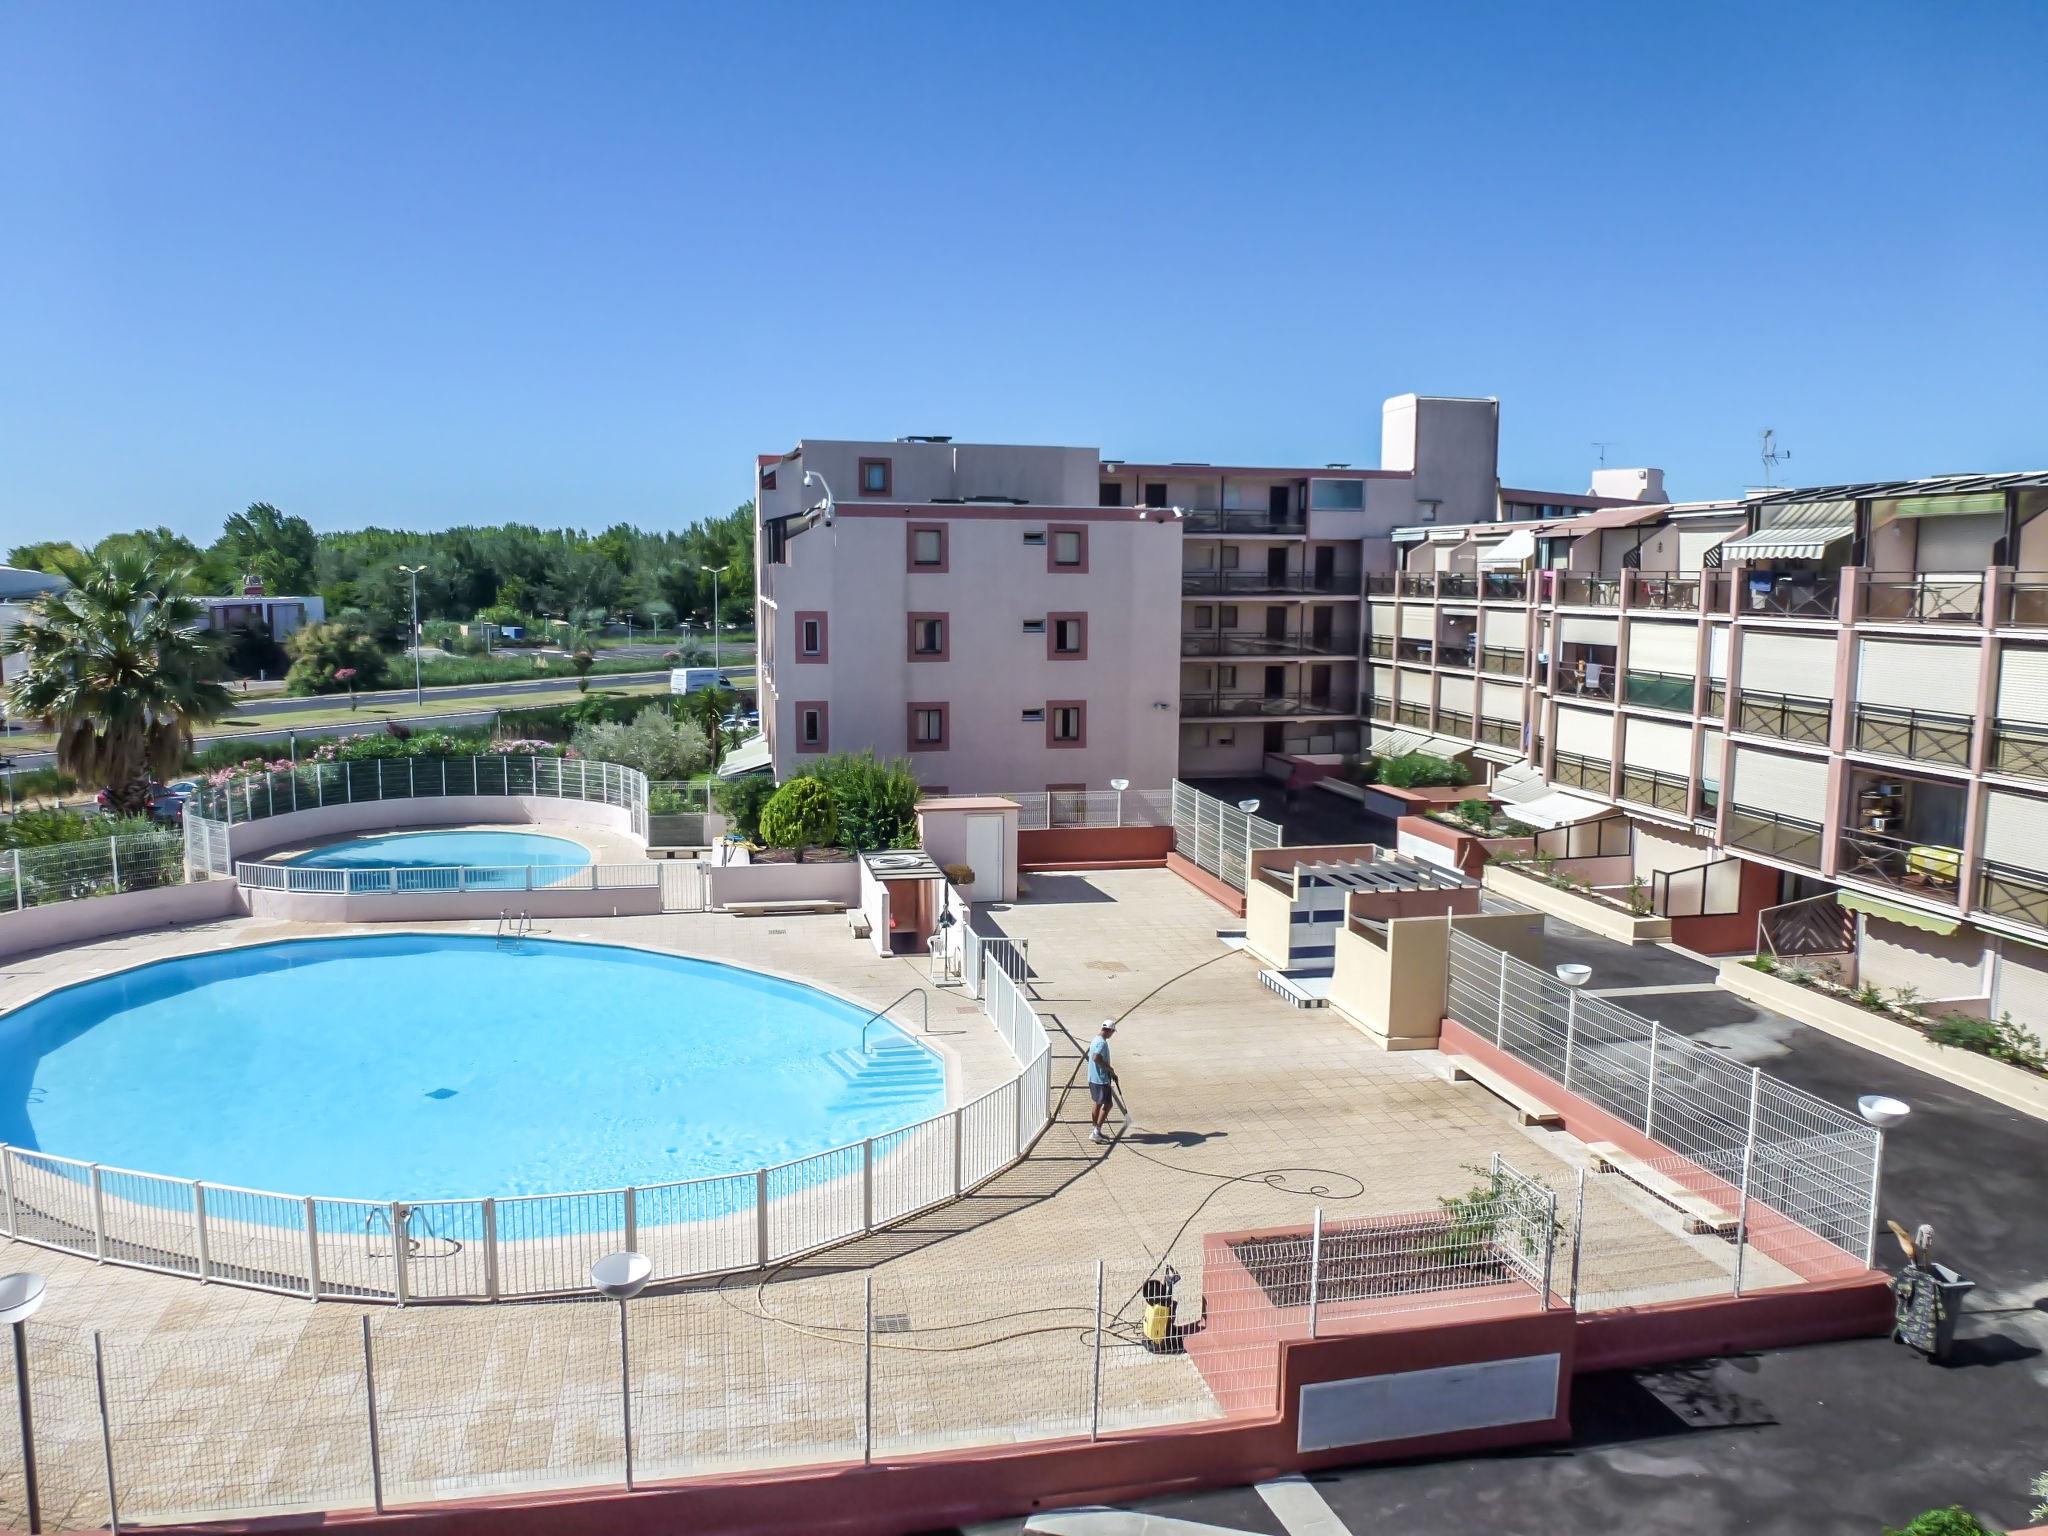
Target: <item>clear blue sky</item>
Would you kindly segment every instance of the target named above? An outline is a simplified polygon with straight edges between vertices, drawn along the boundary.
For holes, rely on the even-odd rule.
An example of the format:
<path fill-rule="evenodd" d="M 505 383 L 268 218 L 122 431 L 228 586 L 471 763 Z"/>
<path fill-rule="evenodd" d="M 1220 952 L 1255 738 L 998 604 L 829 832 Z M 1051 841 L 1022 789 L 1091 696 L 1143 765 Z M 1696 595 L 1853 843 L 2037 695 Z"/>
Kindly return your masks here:
<path fill-rule="evenodd" d="M 813 437 L 943 432 L 969 439 L 1090 443 L 1125 457 L 1376 463 L 1379 401 L 1402 390 L 1500 396 L 1509 482 L 1582 489 L 1599 438 L 1616 462 L 1662 464 L 1677 495 L 1726 494 L 1757 478 L 1757 429 L 1779 429 L 1797 481 L 2048 466 L 2048 5 L 1791 4 L 962 6 L 8 3 L 0 12 L 0 543 L 162 522 L 210 538 L 224 513 L 265 498 L 324 526 L 495 521 L 683 523 L 746 497 L 751 454 Z"/>

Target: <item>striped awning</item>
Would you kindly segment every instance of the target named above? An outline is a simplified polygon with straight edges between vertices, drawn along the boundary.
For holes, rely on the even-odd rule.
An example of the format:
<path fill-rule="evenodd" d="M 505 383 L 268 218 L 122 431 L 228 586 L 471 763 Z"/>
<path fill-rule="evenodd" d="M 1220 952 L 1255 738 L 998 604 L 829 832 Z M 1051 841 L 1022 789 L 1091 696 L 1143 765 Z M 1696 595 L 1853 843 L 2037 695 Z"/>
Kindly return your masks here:
<path fill-rule="evenodd" d="M 1820 558 L 1831 545 L 1850 538 L 1855 532 L 1855 503 L 1851 500 L 1791 503 L 1778 510 L 1769 525 L 1741 538 L 1720 545 L 1723 566 L 1763 558 Z"/>
<path fill-rule="evenodd" d="M 1389 730 L 1375 730 L 1368 746 L 1369 753 L 1378 757 L 1394 757 L 1425 750 L 1431 738 L 1427 733 L 1412 730 L 1393 729 Z"/>
<path fill-rule="evenodd" d="M 1513 567 L 1535 558 L 1535 533 L 1529 528 L 1519 528 L 1510 533 L 1498 543 L 1488 548 L 1482 548 L 1478 556 L 1478 564 L 1485 568 Z"/>
<path fill-rule="evenodd" d="M 1523 753 L 1519 747 L 1483 742 L 1472 746 L 1472 755 L 1480 760 L 1502 765 L 1512 764 L 1521 760 Z"/>
<path fill-rule="evenodd" d="M 1837 903 L 1842 908 L 1943 936 L 1954 934 L 1960 926 L 1960 920 L 1899 905 L 1857 892 L 1837 889 Z"/>

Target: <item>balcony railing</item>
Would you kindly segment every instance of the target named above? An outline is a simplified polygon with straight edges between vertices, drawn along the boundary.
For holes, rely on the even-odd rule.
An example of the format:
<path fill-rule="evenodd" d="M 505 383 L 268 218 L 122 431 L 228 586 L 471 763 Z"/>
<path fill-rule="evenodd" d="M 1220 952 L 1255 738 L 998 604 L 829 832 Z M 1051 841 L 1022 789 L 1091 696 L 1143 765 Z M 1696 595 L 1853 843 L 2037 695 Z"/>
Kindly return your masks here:
<path fill-rule="evenodd" d="M 1723 615 L 1730 611 L 1734 587 L 1733 572 L 1716 569 L 1707 569 L 1700 572 L 1702 612 Z"/>
<path fill-rule="evenodd" d="M 1377 659 L 1392 659 L 1396 651 L 1396 642 L 1393 636 L 1375 635 L 1369 638 L 1369 655 Z"/>
<path fill-rule="evenodd" d="M 1394 718 L 1395 712 L 1394 701 L 1390 698 L 1374 696 L 1365 702 L 1361 712 L 1373 719 L 1390 723 Z"/>
<path fill-rule="evenodd" d="M 1476 599 L 1479 587 L 1478 576 L 1468 573 L 1443 572 L 1438 575 L 1437 594 L 1442 599 Z"/>
<path fill-rule="evenodd" d="M 1403 637 L 1396 641 L 1396 656 L 1398 660 L 1426 664 L 1433 660 L 1435 646 L 1429 641 L 1416 640 Z"/>
<path fill-rule="evenodd" d="M 1780 617 L 1823 619 L 1835 617 L 1839 609 L 1840 586 L 1839 572 L 1807 572 L 1780 574 L 1754 570 L 1747 573 L 1745 589 L 1738 596 L 1738 613 Z"/>
<path fill-rule="evenodd" d="M 1590 699 L 1612 701 L 1615 697 L 1616 690 L 1614 669 L 1605 664 L 1581 674 L 1574 666 L 1567 665 L 1561 672 L 1556 690 L 1558 694 Z"/>
<path fill-rule="evenodd" d="M 1528 591 L 1528 578 L 1525 572 L 1488 572 L 1483 574 L 1480 581 L 1480 595 L 1483 601 L 1499 601 L 1520 602 L 1526 599 Z"/>
<path fill-rule="evenodd" d="M 1790 741 L 1827 745 L 1833 706 L 1824 699 L 1764 692 L 1744 688 L 1740 692 L 1734 729 L 1745 733 L 1771 736 Z"/>
<path fill-rule="evenodd" d="M 1710 679 L 1707 685 L 1705 708 L 1706 716 L 1713 719 L 1721 719 L 1725 717 L 1728 691 L 1725 680 L 1717 679 Z"/>
<path fill-rule="evenodd" d="M 1976 908 L 1985 914 L 2026 924 L 2035 928 L 2048 929 L 2048 876 L 1986 861 L 1981 866 L 1978 880 Z"/>
<path fill-rule="evenodd" d="M 1364 574 L 1363 589 L 1367 595 L 1392 595 L 1397 591 L 1398 577 L 1396 573 L 1388 572 L 1372 572 Z"/>
<path fill-rule="evenodd" d="M 1729 845 L 1811 868 L 1819 868 L 1823 833 L 1818 823 L 1735 805 L 1729 808 L 1727 838 Z"/>
<path fill-rule="evenodd" d="M 1404 572 L 1399 575 L 1398 591 L 1402 597 L 1430 598 L 1434 596 L 1436 583 L 1435 572 L 1414 573 Z"/>
<path fill-rule="evenodd" d="M 1469 713 L 1439 707 L 1436 729 L 1441 734 L 1466 739 L 1471 738 L 1473 727 L 1473 716 Z"/>
<path fill-rule="evenodd" d="M 1657 809 L 1681 815 L 1688 811 L 1690 783 L 1684 778 L 1624 763 L 1620 798 Z"/>
<path fill-rule="evenodd" d="M 2048 582 L 2021 577 L 2013 580 L 2002 588 L 2000 623 L 2006 626 L 2020 628 L 2048 628 Z"/>
<path fill-rule="evenodd" d="M 1990 766 L 1993 771 L 2048 779 L 2048 727 L 1999 720 L 1993 722 Z"/>
<path fill-rule="evenodd" d="M 1591 576 L 1566 574 L 1560 578 L 1558 585 L 1558 600 L 1561 604 L 1576 606 L 1619 607 L 1621 600 L 1621 577 Z"/>
<path fill-rule="evenodd" d="M 1606 761 L 1560 752 L 1554 758 L 1553 781 L 1558 784 L 1582 788 L 1604 796 L 1609 793 L 1611 781 L 1611 764 Z"/>
<path fill-rule="evenodd" d="M 1702 780 L 1699 793 L 1700 812 L 1702 816 L 1711 818 L 1718 808 L 1720 801 L 1720 785 Z"/>
<path fill-rule="evenodd" d="M 1983 578 L 1975 576 L 1960 577 L 1870 573 L 1863 578 L 1863 618 L 1887 622 L 1979 624 L 1983 614 Z"/>
<path fill-rule="evenodd" d="M 1254 693 L 1217 691 L 1181 695 L 1180 704 L 1182 718 L 1228 718 L 1248 716 L 1278 716 L 1324 714 L 1349 714 L 1349 702 L 1340 705 L 1331 695 L 1300 692 Z"/>
<path fill-rule="evenodd" d="M 1855 711 L 1855 745 L 1859 751 L 1967 768 L 1970 762 L 1973 723 L 1969 716 L 1860 704 Z"/>
<path fill-rule="evenodd" d="M 1655 575 L 1639 573 L 1635 574 L 1630 602 L 1632 608 L 1657 609 L 1676 611 L 1699 611 L 1702 584 L 1698 576 Z"/>
<path fill-rule="evenodd" d="M 1306 530 L 1305 512 L 1295 511 L 1277 515 L 1264 509 L 1195 509 L 1184 513 L 1183 530 L 1188 533 L 1251 533 L 1300 534 Z"/>
<path fill-rule="evenodd" d="M 1838 838 L 1838 877 L 1874 883 L 1952 904 L 1957 899 L 1961 854 L 1958 848 L 1928 843 L 1913 836 L 1848 828 Z"/>
<path fill-rule="evenodd" d="M 1426 707 L 1418 703 L 1403 701 L 1395 705 L 1395 718 L 1397 723 L 1425 727 L 1429 725 L 1429 712 Z"/>
<path fill-rule="evenodd" d="M 1318 637 L 1313 632 L 1289 631 L 1277 636 L 1258 631 L 1197 630 L 1182 632 L 1182 656 L 1275 656 L 1307 654 L 1337 656 L 1356 656 L 1356 637 L 1332 636 Z"/>
<path fill-rule="evenodd" d="M 1183 594 L 1190 596 L 1258 594 L 1351 596 L 1360 593 L 1361 581 L 1359 572 L 1338 572 L 1290 571 L 1277 573 L 1253 569 L 1183 570 Z"/>
<path fill-rule="evenodd" d="M 1478 734 L 1481 741 L 1501 745 L 1519 747 L 1521 740 L 1521 726 L 1516 722 L 1498 720 L 1481 717 L 1478 726 Z"/>
<path fill-rule="evenodd" d="M 1631 668 L 1624 677 L 1624 699 L 1629 704 L 1690 714 L 1694 704 L 1695 678 L 1691 676 L 1639 670 Z"/>
<path fill-rule="evenodd" d="M 1472 670 L 1476 667 L 1476 653 L 1470 644 L 1457 644 L 1447 640 L 1438 646 L 1435 660 L 1439 667 Z"/>
<path fill-rule="evenodd" d="M 1490 674 L 1521 679 L 1526 675 L 1527 654 L 1524 649 L 1488 646 L 1480 650 L 1479 669 Z"/>

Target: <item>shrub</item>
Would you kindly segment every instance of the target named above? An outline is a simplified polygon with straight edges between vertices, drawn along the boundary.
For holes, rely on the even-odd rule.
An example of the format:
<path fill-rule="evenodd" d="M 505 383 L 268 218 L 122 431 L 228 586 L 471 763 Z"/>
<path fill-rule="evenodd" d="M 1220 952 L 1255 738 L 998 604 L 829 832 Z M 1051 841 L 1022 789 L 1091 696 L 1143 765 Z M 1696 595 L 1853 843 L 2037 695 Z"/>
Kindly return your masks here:
<path fill-rule="evenodd" d="M 0 826 L 0 848 L 35 848 L 76 841 L 106 833 L 94 829 L 98 819 L 74 811 L 44 810 L 23 811 Z"/>
<path fill-rule="evenodd" d="M 1944 1509 L 1929 1510 L 1916 1517 L 1904 1528 L 1886 1528 L 1885 1536 L 1998 1536 L 1997 1532 L 1958 1504 Z"/>
<path fill-rule="evenodd" d="M 772 847 L 795 849 L 799 863 L 806 848 L 834 844 L 840 836 L 839 821 L 832 791 L 819 779 L 801 776 L 780 787 L 763 807 L 760 816 L 760 835 Z"/>
<path fill-rule="evenodd" d="M 829 787 L 838 813 L 839 841 L 846 847 L 869 851 L 915 845 L 915 807 L 921 788 L 907 759 L 880 760 L 871 749 L 857 754 L 830 754 L 804 770 L 801 776 L 818 779 Z"/>
<path fill-rule="evenodd" d="M 1426 753 L 1411 753 L 1378 760 L 1378 782 L 1398 788 L 1417 788 L 1441 786 L 1461 786 L 1469 782 L 1470 771 L 1461 763 Z"/>
<path fill-rule="evenodd" d="M 710 759 L 710 749 L 704 731 L 694 722 L 678 720 L 664 705 L 647 703 L 628 724 L 605 721 L 579 723 L 572 738 L 572 747 L 583 757 L 622 764 L 637 769 L 653 780 L 687 779 L 704 770 Z"/>
<path fill-rule="evenodd" d="M 1985 1055 L 1993 1059 L 2036 1070 L 2048 1067 L 2048 1060 L 2039 1037 L 2014 1021 L 2008 1011 L 1994 1021 L 1957 1013 L 1948 1014 L 1926 1027 L 1927 1037 L 1939 1044 Z"/>
<path fill-rule="evenodd" d="M 1653 905 L 1652 897 L 1644 878 L 1638 876 L 1631 880 L 1627 898 L 1627 904 L 1631 914 L 1638 916 L 1646 916 L 1651 914 Z"/>
<path fill-rule="evenodd" d="M 59 796 L 75 793 L 78 788 L 76 776 L 67 771 L 52 767 L 43 767 L 16 772 L 9 782 L 14 797 L 21 799 L 38 796 Z"/>
<path fill-rule="evenodd" d="M 1493 808 L 1490 801 L 1475 798 L 1459 801 L 1455 808 L 1458 815 L 1470 825 L 1490 831 L 1494 818 Z"/>
<path fill-rule="evenodd" d="M 326 694 L 379 688 L 385 680 L 386 664 L 384 654 L 370 634 L 349 624 L 337 622 L 303 626 L 289 638 L 286 648 L 292 662 L 286 676 L 288 691 L 296 695 Z"/>
<path fill-rule="evenodd" d="M 975 871 L 971 866 L 956 863 L 943 866 L 943 872 L 949 883 L 956 887 L 964 888 L 972 885 L 976 877 Z"/>
<path fill-rule="evenodd" d="M 712 793 L 715 806 L 735 830 L 750 840 L 759 838 L 762 809 L 776 792 L 777 786 L 769 773 L 749 773 L 733 779 L 715 782 Z"/>

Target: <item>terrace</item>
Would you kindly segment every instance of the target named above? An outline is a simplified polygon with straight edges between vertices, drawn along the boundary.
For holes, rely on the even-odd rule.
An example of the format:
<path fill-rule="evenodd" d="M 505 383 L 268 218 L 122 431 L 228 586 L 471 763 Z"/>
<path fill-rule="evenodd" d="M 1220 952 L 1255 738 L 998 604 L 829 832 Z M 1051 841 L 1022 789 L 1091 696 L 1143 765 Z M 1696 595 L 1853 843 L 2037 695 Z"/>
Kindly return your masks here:
<path fill-rule="evenodd" d="M 1958 903 L 1962 837 L 1967 793 L 1964 784 L 1859 768 L 1850 773 L 1847 817 L 1838 842 L 1837 871 L 1840 879 L 1881 886 L 1949 906 Z"/>

